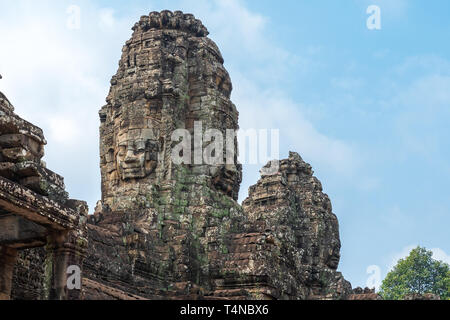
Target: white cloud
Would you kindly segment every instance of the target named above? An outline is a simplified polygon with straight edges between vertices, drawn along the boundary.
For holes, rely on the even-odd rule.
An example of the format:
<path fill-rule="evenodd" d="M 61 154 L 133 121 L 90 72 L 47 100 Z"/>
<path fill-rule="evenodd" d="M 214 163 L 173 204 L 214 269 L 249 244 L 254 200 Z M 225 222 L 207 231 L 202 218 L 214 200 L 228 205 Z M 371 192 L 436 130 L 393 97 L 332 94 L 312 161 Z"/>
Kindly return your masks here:
<path fill-rule="evenodd" d="M 274 129 L 280 129 L 280 135 L 282 148 L 288 149 L 299 152 L 302 156 L 318 165 L 329 168 L 332 171 L 343 175 L 351 173 L 358 165 L 358 156 L 356 151 L 344 141 L 328 137 L 317 130 L 312 123 L 307 120 L 303 113 L 301 104 L 292 100 L 283 92 L 277 89 L 265 90 L 256 86 L 243 76 L 235 73 L 235 78 L 239 84 L 234 95 L 234 102 L 239 106 L 240 114 L 240 125 L 242 129 L 247 129 L 252 128 L 259 129 L 263 128 Z"/>
<path fill-rule="evenodd" d="M 430 250 L 433 252 L 433 259 L 440 261 L 442 261 L 450 265 L 450 255 L 449 255 L 443 250 L 439 248 L 434 248 Z"/>
<path fill-rule="evenodd" d="M 100 20 L 99 22 L 101 27 L 111 28 L 114 26 L 115 22 L 114 14 L 114 10 L 110 8 L 105 8 L 100 10 L 99 18 Z"/>
<path fill-rule="evenodd" d="M 82 135 L 81 128 L 77 122 L 70 118 L 69 119 L 70 115 L 64 117 L 60 116 L 53 117 L 49 119 L 50 134 L 51 138 L 50 139 L 54 141 L 67 147 L 73 147 L 74 143 L 78 142 Z"/>
<path fill-rule="evenodd" d="M 418 247 L 418 245 L 409 245 L 405 247 L 399 252 L 394 254 L 393 254 L 390 260 L 391 261 L 388 267 L 388 271 L 391 271 L 397 264 L 399 260 L 408 257 L 412 250 Z M 450 264 L 450 255 L 447 254 L 443 249 L 437 248 L 434 248 L 430 249 L 426 249 L 433 252 L 432 258 L 436 260 L 445 262 L 446 263 Z"/>

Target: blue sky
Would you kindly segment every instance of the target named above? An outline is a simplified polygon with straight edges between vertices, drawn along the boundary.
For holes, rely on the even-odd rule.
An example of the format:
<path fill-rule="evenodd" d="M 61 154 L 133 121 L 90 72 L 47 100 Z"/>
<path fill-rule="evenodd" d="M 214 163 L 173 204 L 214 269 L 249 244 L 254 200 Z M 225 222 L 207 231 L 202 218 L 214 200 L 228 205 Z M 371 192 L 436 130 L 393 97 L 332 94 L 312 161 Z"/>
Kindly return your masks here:
<path fill-rule="evenodd" d="M 367 267 L 377 264 L 383 278 L 395 259 L 402 257 L 416 244 L 435 250 L 435 257 L 450 262 L 450 160 L 450 40 L 450 2 L 444 0 L 426 1 L 415 0 L 275 1 L 214 0 L 178 1 L 1 1 L 0 5 L 0 73 L 4 78 L 0 83 L 0 90 L 8 96 L 20 115 L 43 128 L 48 141 L 45 158 L 49 168 L 63 175 L 71 197 L 87 200 L 92 208 L 100 197 L 98 158 L 98 112 L 108 92 L 110 78 L 115 73 L 123 44 L 131 35 L 131 27 L 141 16 L 155 10 L 169 9 L 190 12 L 203 21 L 221 50 L 234 85 L 233 100 L 240 112 L 241 128 L 280 129 L 281 157 L 286 158 L 289 150 L 299 152 L 314 168 L 332 202 L 341 225 L 342 255 L 340 269 L 354 286 L 365 286 L 368 278 Z M 366 8 L 374 4 L 381 8 L 381 30 L 368 30 Z M 260 166 L 246 165 L 241 200 L 245 198 L 249 186 L 256 183 Z M 72 5 L 81 7 L 81 29 L 67 29 L 67 8 Z"/>

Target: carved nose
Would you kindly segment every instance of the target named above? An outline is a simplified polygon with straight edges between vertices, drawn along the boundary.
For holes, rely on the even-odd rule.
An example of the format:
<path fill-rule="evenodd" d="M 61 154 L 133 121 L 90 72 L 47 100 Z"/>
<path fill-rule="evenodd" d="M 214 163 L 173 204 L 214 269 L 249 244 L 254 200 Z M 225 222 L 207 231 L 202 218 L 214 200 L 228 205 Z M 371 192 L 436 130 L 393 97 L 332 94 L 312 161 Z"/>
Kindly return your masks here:
<path fill-rule="evenodd" d="M 134 162 L 135 160 L 133 152 L 130 150 L 128 150 L 125 158 L 125 162 L 127 163 Z"/>

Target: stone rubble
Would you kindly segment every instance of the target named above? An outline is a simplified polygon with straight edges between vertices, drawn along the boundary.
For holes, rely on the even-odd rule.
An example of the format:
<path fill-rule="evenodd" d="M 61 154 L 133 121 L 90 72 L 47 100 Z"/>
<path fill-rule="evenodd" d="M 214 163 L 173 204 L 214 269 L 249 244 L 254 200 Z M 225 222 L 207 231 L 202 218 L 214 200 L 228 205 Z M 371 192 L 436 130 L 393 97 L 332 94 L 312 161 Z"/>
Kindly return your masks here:
<path fill-rule="evenodd" d="M 383 298 L 375 292 L 375 289 L 371 289 L 367 288 L 363 289 L 359 287 L 354 289 L 353 289 L 352 293 L 349 295 L 348 300 L 383 300 Z"/>

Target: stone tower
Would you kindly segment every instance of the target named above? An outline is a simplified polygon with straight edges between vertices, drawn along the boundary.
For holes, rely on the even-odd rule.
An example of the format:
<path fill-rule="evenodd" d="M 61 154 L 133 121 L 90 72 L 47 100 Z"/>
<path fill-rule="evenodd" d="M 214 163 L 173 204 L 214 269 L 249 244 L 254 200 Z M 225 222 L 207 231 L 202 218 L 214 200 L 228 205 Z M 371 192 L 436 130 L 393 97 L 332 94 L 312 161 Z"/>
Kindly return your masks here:
<path fill-rule="evenodd" d="M 157 294 L 162 288 L 173 287 L 172 294 L 188 295 L 190 287 L 210 288 L 210 269 L 214 263 L 209 258 L 209 254 L 224 247 L 222 235 L 228 234 L 234 215 L 239 220 L 243 219 L 242 209 L 236 202 L 242 177 L 242 167 L 237 162 L 237 138 L 233 135 L 231 143 L 224 145 L 232 155 L 232 164 L 227 157 L 230 153 L 223 153 L 223 160 L 213 164 L 204 163 L 202 155 L 200 164 L 194 151 L 183 164 L 175 164 L 172 157 L 178 142 L 172 138 L 175 130 L 184 129 L 192 138 L 192 150 L 206 150 L 210 142 L 206 137 L 208 130 L 216 130 L 226 137 L 229 130 L 238 130 L 238 113 L 230 98 L 232 87 L 229 75 L 223 66 L 224 60 L 215 43 L 207 37 L 208 32 L 201 22 L 188 13 L 165 11 L 144 16 L 133 28 L 133 35 L 124 47 L 117 74 L 113 76 L 107 102 L 100 112 L 100 162 L 102 181 L 102 199 L 91 225 L 92 271 L 92 278 L 97 278 L 100 270 L 104 276 L 125 274 L 132 277 L 132 282 L 123 281 L 123 290 L 131 290 L 137 294 Z M 118 257 L 114 264 L 102 264 L 100 251 Z M 117 241 L 115 246 L 104 246 L 104 236 Z M 208 237 L 212 238 L 214 243 L 208 243 Z M 139 281 L 147 289 L 141 289 Z"/>
<path fill-rule="evenodd" d="M 207 38 L 208 32 L 201 22 L 191 15 L 178 12 L 163 11 L 145 16 L 133 27 L 134 33 L 124 47 L 117 74 L 112 78 L 110 92 L 107 98 L 107 104 L 100 112 L 101 126 L 100 131 L 101 147 L 102 203 L 113 210 L 128 209 L 138 204 L 148 203 L 148 197 L 154 185 L 166 185 L 173 182 L 177 170 L 171 160 L 174 144 L 172 137 L 173 132 L 178 129 L 189 129 L 193 137 L 195 122 L 202 122 L 203 130 L 218 129 L 226 136 L 226 129 L 238 130 L 238 113 L 230 98 L 232 88 L 230 78 L 223 65 L 223 59 L 219 50 L 213 41 Z M 223 166 L 205 166 L 196 164 L 196 171 L 209 177 L 212 186 L 237 200 L 241 178 L 241 168 L 235 165 Z M 226 186 L 219 176 L 230 177 Z"/>

